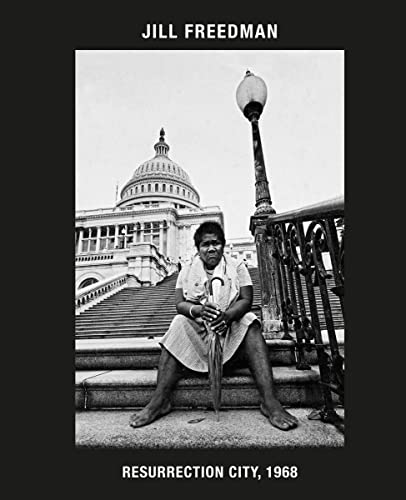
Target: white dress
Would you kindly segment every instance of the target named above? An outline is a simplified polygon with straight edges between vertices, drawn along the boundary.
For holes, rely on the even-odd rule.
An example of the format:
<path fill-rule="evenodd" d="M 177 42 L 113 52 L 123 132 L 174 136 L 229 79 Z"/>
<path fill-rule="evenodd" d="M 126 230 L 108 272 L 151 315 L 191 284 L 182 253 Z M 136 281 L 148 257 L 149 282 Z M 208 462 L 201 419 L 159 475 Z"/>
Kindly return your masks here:
<path fill-rule="evenodd" d="M 197 372 L 208 372 L 208 367 L 207 359 L 208 349 L 209 335 L 201 321 L 196 321 L 188 318 L 182 315 L 176 315 L 173 320 L 168 330 L 161 340 L 160 345 L 164 347 L 179 361 L 186 367 Z M 259 320 L 253 312 L 248 312 L 238 320 L 233 321 L 229 327 L 224 339 L 223 348 L 223 364 L 229 360 L 237 350 L 244 338 L 250 325 L 254 322 Z M 251 278 L 244 263 L 240 262 L 235 264 L 240 287 L 245 286 L 252 285 Z M 187 268 L 182 268 L 176 284 L 176 288 L 184 289 L 185 279 L 187 272 Z"/>

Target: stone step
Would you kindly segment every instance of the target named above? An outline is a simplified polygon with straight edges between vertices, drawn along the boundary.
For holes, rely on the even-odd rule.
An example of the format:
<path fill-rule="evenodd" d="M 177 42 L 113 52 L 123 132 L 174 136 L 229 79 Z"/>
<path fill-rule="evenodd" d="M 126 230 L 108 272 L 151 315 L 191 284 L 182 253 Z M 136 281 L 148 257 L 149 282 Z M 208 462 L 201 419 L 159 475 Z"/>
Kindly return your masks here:
<path fill-rule="evenodd" d="M 172 310 L 154 310 L 148 311 L 143 309 L 127 311 L 123 311 L 117 310 L 114 312 L 106 313 L 102 311 L 96 314 L 94 311 L 91 315 L 82 315 L 77 317 L 76 320 L 80 322 L 85 321 L 94 321 L 99 318 L 103 320 L 107 320 L 111 319 L 113 320 L 121 318 L 138 320 L 140 318 L 149 318 L 153 317 L 162 318 L 160 317 L 166 318 L 170 317 L 172 319 L 177 312 L 175 308 Z"/>
<path fill-rule="evenodd" d="M 158 311 L 166 313 L 170 311 L 171 313 L 176 311 L 176 307 L 174 303 L 167 303 L 164 305 L 152 306 L 154 305 L 142 305 L 124 307 L 101 307 L 102 303 L 100 303 L 82 314 L 82 317 L 90 316 L 89 317 L 102 314 L 104 315 L 109 314 L 119 314 L 124 313 L 128 314 L 135 313 L 140 313 L 144 312 L 150 314 Z M 99 305 L 99 309 L 96 309 Z"/>
<path fill-rule="evenodd" d="M 97 305 L 87 311 L 86 310 L 87 314 L 82 313 L 81 317 L 93 317 L 103 315 L 138 314 L 140 313 L 151 314 L 176 314 L 176 309 L 175 305 L 161 304 L 153 305 L 155 304 L 151 304 L 147 306 L 132 305 L 127 307 L 104 307 L 96 310 Z M 252 308 L 258 309 L 259 311 L 260 305 L 258 304 L 253 304 Z"/>
<path fill-rule="evenodd" d="M 149 300 L 144 303 L 137 301 L 129 301 L 125 303 L 121 302 L 113 303 L 105 303 L 101 302 L 94 308 L 109 310 L 113 310 L 118 308 L 121 309 L 128 309 L 136 306 L 139 307 L 145 307 L 151 309 L 157 306 L 163 306 L 167 307 L 170 306 L 175 307 L 174 301 L 172 296 L 170 301 L 159 301 Z"/>
<path fill-rule="evenodd" d="M 158 316 L 156 317 L 147 317 L 137 318 L 136 324 L 134 321 L 130 321 L 126 318 L 113 320 L 113 319 L 100 320 L 90 321 L 76 322 L 76 329 L 99 326 L 107 327 L 110 326 L 135 326 L 139 327 L 145 324 L 151 326 L 156 326 L 158 327 L 168 325 L 173 317 L 166 319 Z"/>
<path fill-rule="evenodd" d="M 148 297 L 161 298 L 163 293 L 165 293 L 168 295 L 172 295 L 175 289 L 174 285 L 173 287 L 165 289 L 161 288 L 140 288 L 126 289 L 122 289 L 122 293 L 114 295 L 109 298 L 110 301 L 121 300 L 125 301 L 138 299 L 142 300 Z M 254 289 L 254 295 L 260 296 L 260 292 Z"/>
<path fill-rule="evenodd" d="M 151 398 L 156 386 L 157 370 L 149 369 L 141 370 L 90 370 L 76 371 L 75 403 L 77 409 L 126 408 L 140 408 L 145 406 Z M 322 400 L 318 369 L 314 368 L 310 370 L 297 370 L 293 367 L 280 366 L 273 368 L 275 391 L 277 397 L 282 404 L 296 407 L 303 406 L 313 407 L 321 404 Z M 247 369 L 234 370 L 231 375 L 224 375 L 222 382 L 222 408 L 255 407 L 259 405 L 259 394 L 251 375 Z M 172 395 L 172 403 L 174 408 L 212 408 L 212 399 L 207 374 L 197 375 L 193 374 L 179 381 Z"/>
<path fill-rule="evenodd" d="M 169 306 L 162 307 L 160 306 L 156 308 L 133 308 L 123 309 L 117 308 L 113 309 L 105 310 L 94 311 L 90 309 L 88 310 L 89 314 L 84 314 L 80 315 L 77 319 L 84 320 L 88 319 L 103 318 L 103 319 L 110 318 L 126 317 L 133 318 L 137 318 L 141 316 L 174 316 L 177 312 L 175 307 L 167 307 Z"/>
<path fill-rule="evenodd" d="M 76 333 L 87 330 L 91 331 L 91 330 L 95 328 L 99 328 L 106 329 L 123 327 L 124 328 L 128 327 L 138 329 L 142 328 L 145 326 L 149 326 L 157 328 L 159 330 L 163 328 L 168 328 L 171 322 L 171 318 L 169 318 L 165 321 L 156 321 L 152 318 L 144 318 L 146 319 L 141 319 L 136 322 L 132 322 L 122 321 L 117 320 L 116 322 L 112 321 L 105 322 L 101 321 L 96 321 L 88 323 L 82 323 L 76 324 Z"/>
<path fill-rule="evenodd" d="M 113 305 L 111 304 L 120 305 L 130 305 L 135 303 L 139 303 L 140 304 L 148 302 L 161 303 L 167 303 L 167 300 L 163 298 L 162 294 L 158 297 L 151 297 L 146 295 L 146 296 L 142 298 L 135 296 L 126 300 L 122 300 L 121 297 L 117 297 L 117 299 L 113 301 L 114 300 L 110 300 L 108 303 L 109 298 L 107 298 L 105 304 L 104 302 L 105 307 L 108 304 Z M 171 294 L 171 298 L 173 303 L 173 294 Z M 102 304 L 101 302 L 100 305 Z"/>
<path fill-rule="evenodd" d="M 160 336 L 150 339 L 145 337 L 113 338 L 109 337 L 105 338 L 75 339 L 75 365 L 77 370 L 102 370 L 125 369 L 141 369 L 157 367 L 161 349 L 159 344 Z M 295 340 L 266 340 L 269 351 L 270 359 L 273 366 L 296 365 L 298 356 Z M 317 356 L 316 349 L 313 345 L 310 351 L 304 350 L 305 360 L 311 365 L 317 364 Z M 337 333 L 337 338 L 341 353 L 344 358 L 344 331 L 340 329 Z M 329 345 L 327 331 L 322 331 L 322 337 L 327 349 Z"/>
<path fill-rule="evenodd" d="M 123 293 L 116 294 L 109 297 L 108 301 L 117 301 L 140 300 L 145 300 L 146 297 L 152 297 L 157 299 L 161 299 L 163 295 L 170 296 L 174 293 L 175 287 L 169 289 L 155 288 L 144 288 L 122 289 L 121 292 Z"/>
<path fill-rule="evenodd" d="M 142 297 L 148 295 L 153 295 L 158 296 L 162 293 L 168 293 L 168 294 L 172 293 L 175 288 L 174 282 L 171 286 L 163 287 L 164 286 L 150 287 L 135 287 L 123 288 L 122 291 L 124 293 L 120 293 L 119 297 L 127 298 L 130 297 Z M 113 299 L 119 296 L 115 295 L 110 298 Z"/>
<path fill-rule="evenodd" d="M 157 335 L 164 331 L 165 332 L 167 331 L 169 326 L 169 321 L 167 324 L 157 325 L 148 325 L 148 323 L 140 323 L 136 326 L 132 325 L 95 325 L 90 328 L 86 326 L 77 327 L 76 332 L 77 335 L 85 334 L 86 332 L 90 334 L 93 333 L 103 333 L 122 331 L 123 333 L 127 333 L 132 331 L 136 333 L 140 333 L 145 332 L 145 336 Z"/>
<path fill-rule="evenodd" d="M 155 304 L 148 301 L 148 305 L 142 304 L 144 305 L 131 304 L 125 307 L 121 307 L 108 305 L 104 304 L 101 302 L 94 306 L 90 309 L 82 313 L 81 312 L 81 317 L 94 316 L 102 314 L 116 314 L 136 312 L 140 310 L 146 312 L 154 312 L 158 311 L 161 312 L 176 311 L 176 306 L 172 303 Z M 332 313 L 335 315 L 340 313 L 340 306 L 334 307 L 334 305 L 331 309 Z M 252 308 L 259 309 L 260 307 L 260 302 L 254 302 Z"/>
<path fill-rule="evenodd" d="M 106 319 L 107 320 L 98 319 L 100 320 L 90 321 L 76 322 L 76 331 L 80 328 L 85 328 L 95 326 L 101 326 L 105 327 L 112 326 L 134 326 L 134 322 L 128 322 L 127 317 L 125 321 Z M 141 326 L 148 325 L 160 327 L 170 325 L 170 319 L 168 319 L 157 317 L 144 317 L 142 318 L 137 318 L 137 326 Z"/>
<path fill-rule="evenodd" d="M 97 332 L 86 332 L 78 333 L 74 336 L 78 339 L 122 339 L 120 338 L 126 339 L 137 338 L 135 339 L 146 338 L 145 332 L 135 332 L 131 331 L 125 332 L 118 330 L 116 331 L 111 331 L 103 333 L 103 331 Z M 159 332 L 155 331 L 152 335 L 147 335 L 147 338 L 159 338 L 163 336 L 166 330 Z"/>
<path fill-rule="evenodd" d="M 144 338 L 134 339 L 130 338 L 128 339 L 77 339 L 75 345 L 75 365 L 77 370 L 103 370 L 126 369 L 136 369 L 157 368 L 161 350 L 158 339 L 148 339 Z M 284 365 L 294 365 L 296 361 L 294 341 L 288 340 L 267 340 L 271 362 L 273 366 Z M 313 355 L 309 360 L 314 361 Z"/>
<path fill-rule="evenodd" d="M 136 300 L 141 301 L 145 300 L 150 297 L 156 300 L 162 300 L 162 296 L 173 296 L 174 289 L 168 290 L 168 291 L 160 289 L 161 290 L 156 290 L 152 292 L 151 289 L 135 289 L 130 294 L 124 295 L 120 293 L 112 296 L 108 298 L 109 302 L 128 302 Z"/>
<path fill-rule="evenodd" d="M 114 312 L 118 310 L 135 310 L 138 308 L 145 308 L 145 310 L 154 310 L 159 307 L 172 308 L 176 309 L 176 307 L 173 301 L 173 297 L 172 296 L 170 301 L 156 302 L 152 300 L 149 300 L 144 303 L 141 303 L 137 301 L 129 301 L 126 303 L 111 303 L 101 302 L 97 304 L 93 307 L 92 312 L 97 310 L 110 311 Z M 334 304 L 330 306 L 332 311 L 339 312 L 341 309 L 340 305 Z M 253 307 L 260 307 L 260 299 L 256 300 L 253 300 Z"/>
<path fill-rule="evenodd" d="M 154 294 L 148 293 L 147 289 L 142 289 L 146 291 L 142 295 L 138 290 L 140 289 L 136 289 L 132 294 L 125 297 L 121 296 L 121 291 L 114 295 L 106 298 L 106 303 L 124 303 L 122 304 L 131 303 L 136 301 L 140 302 L 148 300 L 151 298 L 152 300 L 163 301 L 163 297 L 168 297 L 172 298 L 175 290 L 171 290 L 167 293 L 162 290 Z M 258 292 L 254 292 L 253 298 L 260 301 L 262 295 Z M 316 295 L 315 298 L 316 302 L 322 303 L 322 299 L 320 295 Z M 339 306 L 338 302 L 334 301 L 330 306 Z"/>
<path fill-rule="evenodd" d="M 148 326 L 142 326 L 138 324 L 137 325 L 110 327 L 99 327 L 95 326 L 90 328 L 91 327 L 82 327 L 77 329 L 77 334 L 88 332 L 89 333 L 107 333 L 111 332 L 122 331 L 123 333 L 128 332 L 140 333 L 144 332 L 145 335 L 153 335 L 165 330 L 168 329 L 164 327 Z"/>
<path fill-rule="evenodd" d="M 79 327 L 106 326 L 112 325 L 133 326 L 139 326 L 144 323 L 158 325 L 169 325 L 176 313 L 175 314 L 163 315 L 159 314 L 153 315 L 147 315 L 143 314 L 137 315 L 124 315 L 112 317 L 111 316 L 107 317 L 81 318 L 76 318 L 75 324 L 77 330 Z"/>
<path fill-rule="evenodd" d="M 173 314 L 176 313 L 176 308 L 175 304 L 162 304 L 134 305 L 130 305 L 127 307 L 119 307 L 115 306 L 111 307 L 101 307 L 98 309 L 96 309 L 98 305 L 102 305 L 100 304 L 93 306 L 93 308 L 86 311 L 84 311 L 88 314 L 82 313 L 80 317 L 89 317 L 101 315 L 137 314 L 141 313 L 148 314 L 154 314 L 169 313 Z M 251 307 L 260 310 L 260 304 L 255 304 Z"/>
<path fill-rule="evenodd" d="M 77 318 L 75 324 L 76 331 L 86 328 L 115 326 L 132 327 L 136 328 L 145 325 L 154 325 L 158 327 L 169 326 L 169 325 L 176 314 L 165 316 L 158 315 L 154 316 L 137 316 L 134 318 L 129 318 L 125 316 L 114 318 L 102 318 L 98 317 L 93 320 L 87 318 L 79 321 Z"/>
<path fill-rule="evenodd" d="M 143 288 L 125 288 L 121 290 L 119 294 L 112 295 L 109 299 L 110 301 L 119 300 L 133 300 L 138 298 L 141 300 L 151 296 L 157 298 L 161 298 L 163 293 L 169 296 L 173 295 L 175 288 L 174 284 L 172 287 L 164 288 L 155 287 L 153 288 L 149 287 Z M 260 290 L 254 290 L 254 295 L 260 296 Z M 256 286 L 255 282 L 252 286 Z"/>
<path fill-rule="evenodd" d="M 132 309 L 124 311 L 119 309 L 115 309 L 109 310 L 107 312 L 103 310 L 97 311 L 93 309 L 86 311 L 86 314 L 83 313 L 76 318 L 77 321 L 81 321 L 89 319 L 102 318 L 110 318 L 123 317 L 123 315 L 137 319 L 141 316 L 149 316 L 156 315 L 160 317 L 169 317 L 173 318 L 176 313 L 176 307 L 167 307 L 164 309 L 153 309 L 155 308 L 148 309 L 144 308 L 140 310 Z M 254 305 L 251 310 L 255 312 L 260 312 L 259 306 Z"/>
<path fill-rule="evenodd" d="M 288 411 L 298 419 L 298 426 L 287 433 L 273 427 L 258 409 L 221 409 L 219 421 L 216 420 L 215 413 L 210 410 L 175 410 L 164 417 L 157 420 L 151 425 L 135 429 L 128 425 L 132 410 L 117 410 L 77 411 L 75 418 L 75 432 L 76 448 L 144 449 L 161 450 L 174 449 L 250 449 L 297 448 L 306 447 L 319 448 L 324 447 L 335 448 L 344 446 L 344 435 L 333 426 L 317 420 L 309 420 L 308 416 L 313 408 L 288 408 Z M 344 410 L 338 407 L 337 412 L 340 416 L 344 416 Z"/>
<path fill-rule="evenodd" d="M 126 309 L 122 308 L 117 308 L 98 310 L 89 310 L 89 314 L 83 314 L 79 317 L 84 319 L 88 318 L 103 317 L 101 316 L 112 317 L 117 317 L 125 315 L 132 315 L 136 317 L 140 314 L 149 315 L 155 315 L 153 314 L 162 315 L 172 315 L 176 314 L 176 308 L 171 306 L 156 306 L 158 307 L 138 308 L 130 307 Z"/>

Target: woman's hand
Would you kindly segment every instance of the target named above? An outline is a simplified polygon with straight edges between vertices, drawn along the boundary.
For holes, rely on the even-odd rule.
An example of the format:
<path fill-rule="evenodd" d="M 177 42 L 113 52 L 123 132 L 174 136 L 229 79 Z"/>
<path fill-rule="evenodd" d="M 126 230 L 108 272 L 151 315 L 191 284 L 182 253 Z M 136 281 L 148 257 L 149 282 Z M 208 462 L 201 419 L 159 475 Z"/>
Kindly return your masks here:
<path fill-rule="evenodd" d="M 230 322 L 229 321 L 225 313 L 221 312 L 220 316 L 214 321 L 210 324 L 211 329 L 215 331 L 217 333 L 221 335 L 226 333 L 227 330 Z"/>
<path fill-rule="evenodd" d="M 206 302 L 202 307 L 200 315 L 203 319 L 204 320 L 210 323 L 214 321 L 220 316 L 221 312 L 221 311 L 218 305 L 212 302 Z"/>
<path fill-rule="evenodd" d="M 217 333 L 222 334 L 226 332 L 229 324 L 229 321 L 225 313 L 219 309 L 217 305 L 213 303 L 208 302 L 203 306 L 201 315 L 203 319 L 209 323 L 211 329 Z"/>

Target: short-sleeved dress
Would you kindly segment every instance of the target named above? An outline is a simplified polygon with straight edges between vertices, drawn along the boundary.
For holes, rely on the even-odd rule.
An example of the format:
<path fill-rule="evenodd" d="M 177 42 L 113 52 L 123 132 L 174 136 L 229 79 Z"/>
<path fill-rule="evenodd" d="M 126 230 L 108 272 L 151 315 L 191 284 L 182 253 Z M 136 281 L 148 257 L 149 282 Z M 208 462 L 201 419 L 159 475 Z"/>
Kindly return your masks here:
<path fill-rule="evenodd" d="M 208 348 L 209 336 L 203 324 L 178 314 L 174 318 L 168 330 L 161 340 L 160 345 L 164 347 L 179 361 L 186 367 L 197 372 L 208 372 Z M 248 312 L 238 320 L 232 322 L 225 336 L 223 346 L 223 364 L 231 358 L 239 347 L 252 323 L 259 320 L 253 312 Z M 245 286 L 252 285 L 252 280 L 245 265 L 242 261 L 237 266 L 237 274 L 240 287 Z M 176 288 L 184 288 L 183 283 L 185 278 L 186 270 L 183 268 L 178 277 Z"/>

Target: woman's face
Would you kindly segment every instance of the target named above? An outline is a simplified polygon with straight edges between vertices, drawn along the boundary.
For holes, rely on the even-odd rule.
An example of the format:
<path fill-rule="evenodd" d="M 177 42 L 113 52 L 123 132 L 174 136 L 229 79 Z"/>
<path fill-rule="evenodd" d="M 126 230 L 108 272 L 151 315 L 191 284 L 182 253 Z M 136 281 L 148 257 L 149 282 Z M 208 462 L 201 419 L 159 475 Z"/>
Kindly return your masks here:
<path fill-rule="evenodd" d="M 214 269 L 218 264 L 223 256 L 223 252 L 224 248 L 221 242 L 218 238 L 214 233 L 205 233 L 199 246 L 199 254 L 207 269 Z"/>

